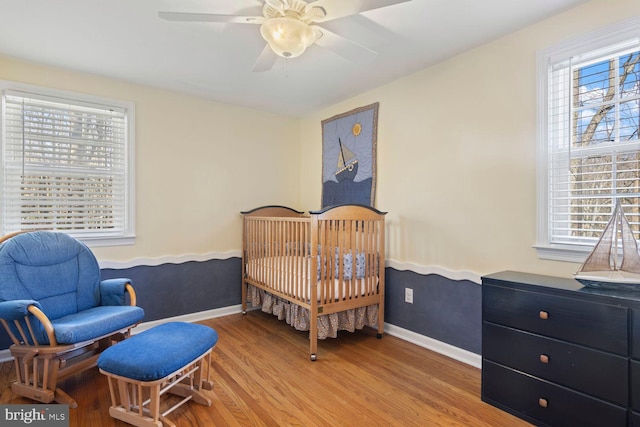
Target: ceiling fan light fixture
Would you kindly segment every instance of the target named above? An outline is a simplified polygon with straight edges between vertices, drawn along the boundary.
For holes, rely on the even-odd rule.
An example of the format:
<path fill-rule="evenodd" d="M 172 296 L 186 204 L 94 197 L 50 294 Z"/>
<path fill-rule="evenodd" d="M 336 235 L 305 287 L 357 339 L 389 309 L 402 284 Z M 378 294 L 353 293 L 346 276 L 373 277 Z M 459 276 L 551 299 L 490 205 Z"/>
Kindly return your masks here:
<path fill-rule="evenodd" d="M 278 55 L 285 58 L 293 58 L 302 54 L 308 46 L 314 43 L 316 37 L 316 33 L 312 27 L 304 22 L 294 18 L 288 17 L 267 19 L 261 26 L 261 35 L 267 42 L 273 51 Z"/>

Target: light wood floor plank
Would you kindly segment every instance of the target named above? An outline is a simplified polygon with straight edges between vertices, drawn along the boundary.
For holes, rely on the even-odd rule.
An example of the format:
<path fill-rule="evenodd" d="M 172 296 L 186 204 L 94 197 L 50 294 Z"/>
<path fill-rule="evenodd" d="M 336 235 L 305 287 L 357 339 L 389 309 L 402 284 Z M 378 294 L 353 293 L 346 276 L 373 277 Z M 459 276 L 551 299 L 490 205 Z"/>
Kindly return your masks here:
<path fill-rule="evenodd" d="M 386 334 L 381 340 L 375 337 L 376 331 L 368 328 L 354 333 L 341 333 L 337 339 L 326 339 L 319 342 L 318 361 L 309 361 L 307 333 L 297 331 L 270 315 L 252 310 L 246 315 L 232 315 L 201 322 L 218 330 L 219 341 L 212 354 L 211 372 L 214 388 L 208 393 L 213 403 L 208 407 L 189 402 L 168 416 L 180 427 L 199 426 L 395 426 L 450 426 L 505 427 L 524 426 L 529 424 L 480 401 L 480 370 Z M 96 368 L 67 379 L 62 385 L 63 389 L 78 401 L 78 409 L 70 409 L 70 427 L 94 426 L 99 427 L 127 426 L 107 415 L 110 402 L 107 380 Z M 14 375 L 14 363 L 2 363 L 0 367 L 0 403 L 26 404 L 34 402 L 13 395 L 9 387 Z"/>

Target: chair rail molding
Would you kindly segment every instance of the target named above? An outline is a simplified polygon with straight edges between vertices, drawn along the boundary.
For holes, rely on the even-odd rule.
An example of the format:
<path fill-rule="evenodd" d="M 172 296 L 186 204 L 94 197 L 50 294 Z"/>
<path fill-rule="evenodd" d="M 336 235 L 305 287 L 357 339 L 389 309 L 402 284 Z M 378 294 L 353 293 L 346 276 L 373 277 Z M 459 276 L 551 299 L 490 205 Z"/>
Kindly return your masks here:
<path fill-rule="evenodd" d="M 393 268 L 400 271 L 411 271 L 423 275 L 436 274 L 451 280 L 468 280 L 481 286 L 481 274 L 469 271 L 455 271 L 439 266 L 427 266 L 408 262 L 404 262 L 388 259 L 386 262 L 386 267 Z"/>
<path fill-rule="evenodd" d="M 212 260 L 224 260 L 232 258 L 241 258 L 242 254 L 241 250 L 236 250 L 225 252 L 211 252 L 200 254 L 169 255 L 153 258 L 144 258 L 144 257 L 123 261 L 99 260 L 99 265 L 101 269 L 123 269 L 141 266 L 157 266 L 165 264 L 179 264 L 187 262 L 204 262 Z"/>

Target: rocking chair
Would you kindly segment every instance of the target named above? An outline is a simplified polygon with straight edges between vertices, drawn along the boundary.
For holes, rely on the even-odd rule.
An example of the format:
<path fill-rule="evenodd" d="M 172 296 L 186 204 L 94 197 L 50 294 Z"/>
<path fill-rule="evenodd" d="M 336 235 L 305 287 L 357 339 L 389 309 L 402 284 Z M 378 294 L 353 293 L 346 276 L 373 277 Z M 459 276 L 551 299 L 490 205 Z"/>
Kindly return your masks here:
<path fill-rule="evenodd" d="M 0 320 L 13 343 L 9 349 L 14 358 L 17 380 L 11 384 L 15 394 L 44 403 L 55 401 L 77 407 L 76 401 L 56 386 L 58 382 L 72 375 L 95 366 L 100 353 L 114 343 L 128 337 L 131 329 L 144 318 L 144 310 L 136 306 L 136 295 L 128 279 L 100 280 L 100 269 L 92 252 L 82 243 L 63 233 L 37 231 L 12 233 L 0 239 Z"/>

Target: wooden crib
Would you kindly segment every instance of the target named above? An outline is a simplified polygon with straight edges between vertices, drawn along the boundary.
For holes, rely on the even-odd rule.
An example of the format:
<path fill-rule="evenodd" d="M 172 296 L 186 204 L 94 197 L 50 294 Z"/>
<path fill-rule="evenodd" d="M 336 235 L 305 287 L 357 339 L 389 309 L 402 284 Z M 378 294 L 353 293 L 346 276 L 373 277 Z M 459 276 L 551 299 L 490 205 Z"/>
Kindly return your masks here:
<path fill-rule="evenodd" d="M 308 310 L 310 346 L 310 359 L 315 362 L 317 355 L 318 319 L 328 315 L 371 306 L 377 308 L 377 318 L 376 323 L 379 339 L 384 331 L 384 309 L 385 213 L 366 206 L 356 205 L 341 205 L 313 212 L 308 215 L 283 206 L 266 206 L 242 213 L 243 217 L 243 242 L 242 263 L 243 267 L 242 298 L 243 313 L 247 313 L 247 287 L 252 286 L 273 296 Z"/>

